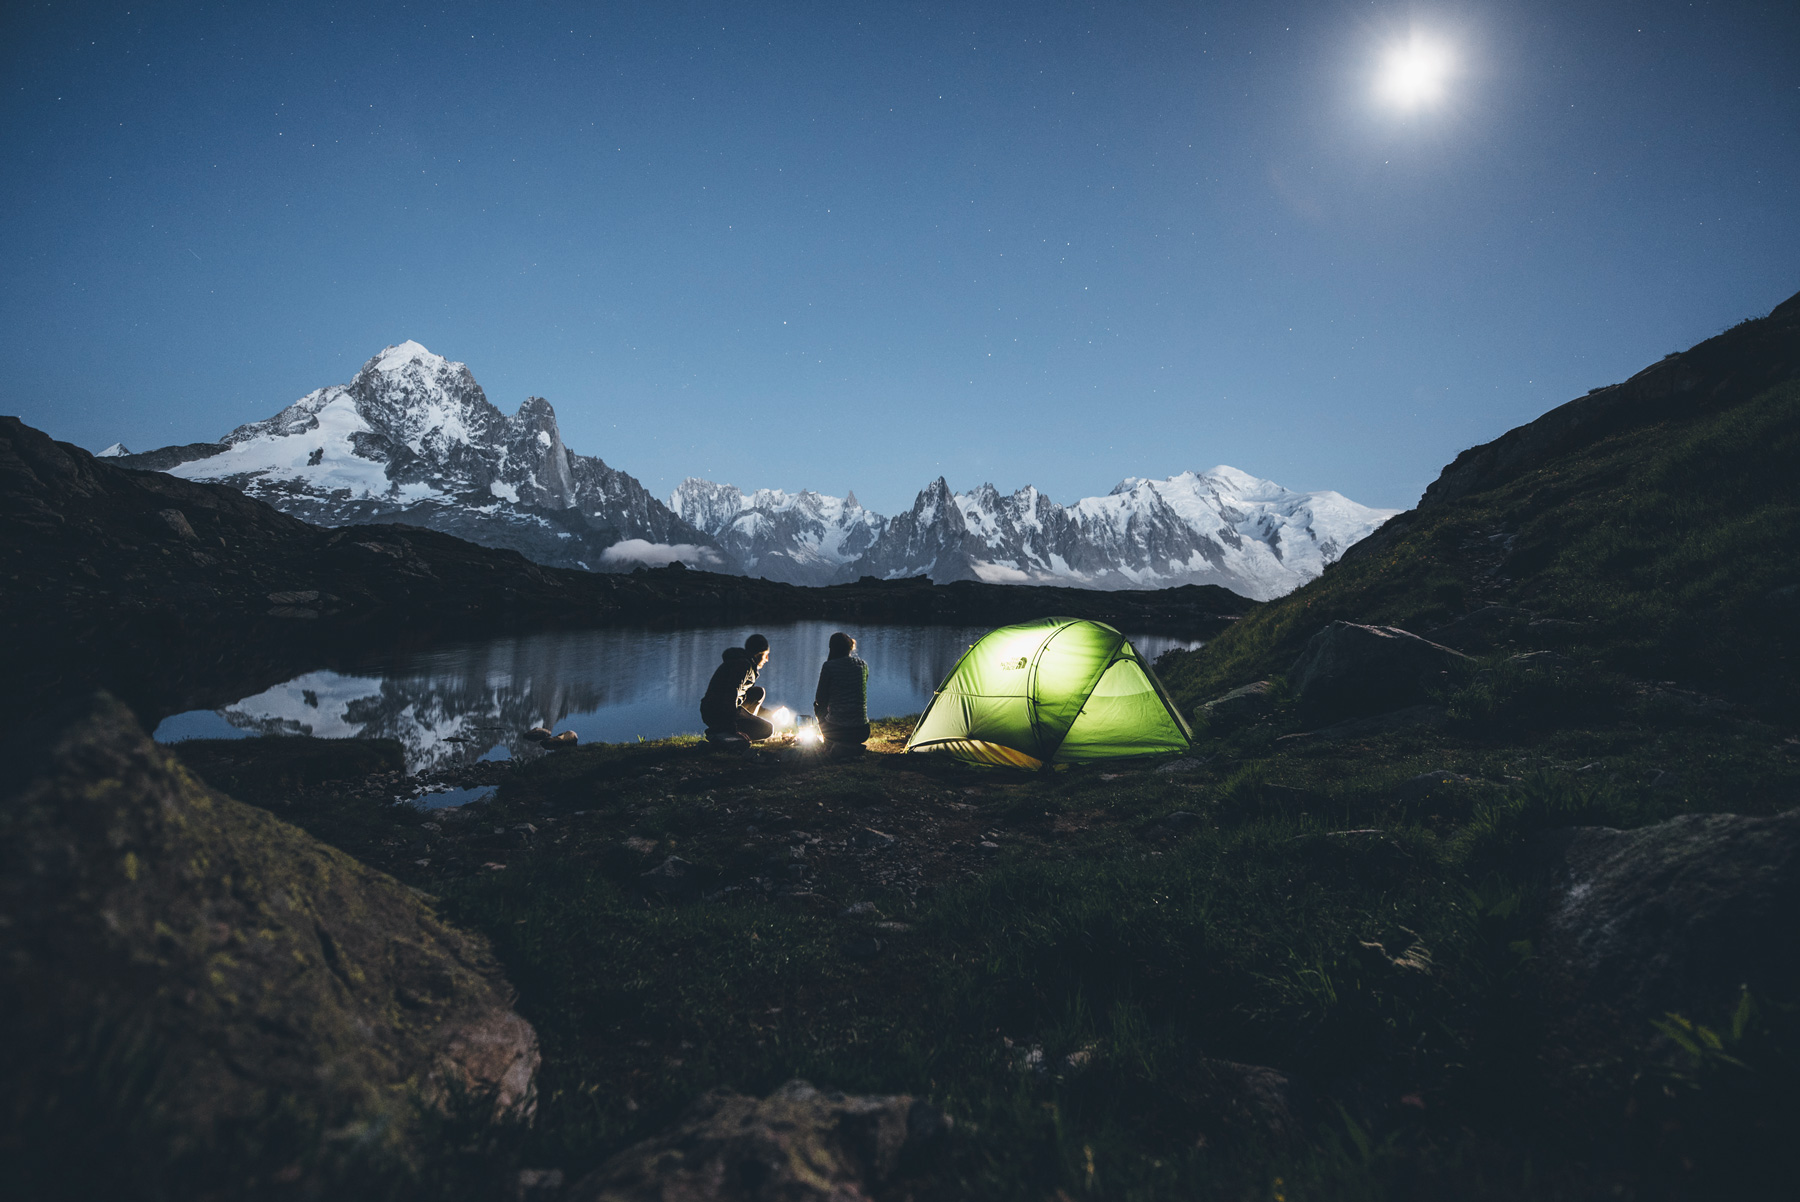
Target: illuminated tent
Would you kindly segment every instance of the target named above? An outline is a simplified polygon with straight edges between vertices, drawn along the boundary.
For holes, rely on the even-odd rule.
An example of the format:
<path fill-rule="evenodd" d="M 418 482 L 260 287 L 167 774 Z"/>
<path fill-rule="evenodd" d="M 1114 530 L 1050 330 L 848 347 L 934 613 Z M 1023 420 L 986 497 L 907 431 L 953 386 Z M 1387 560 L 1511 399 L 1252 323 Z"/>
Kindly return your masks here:
<path fill-rule="evenodd" d="M 1192 734 L 1147 665 L 1120 632 L 1103 623 L 1067 618 L 1048 618 L 993 630 L 968 649 L 941 684 L 907 743 L 907 752 L 945 751 L 969 761 L 1034 769 L 1044 766 L 1188 750 Z"/>

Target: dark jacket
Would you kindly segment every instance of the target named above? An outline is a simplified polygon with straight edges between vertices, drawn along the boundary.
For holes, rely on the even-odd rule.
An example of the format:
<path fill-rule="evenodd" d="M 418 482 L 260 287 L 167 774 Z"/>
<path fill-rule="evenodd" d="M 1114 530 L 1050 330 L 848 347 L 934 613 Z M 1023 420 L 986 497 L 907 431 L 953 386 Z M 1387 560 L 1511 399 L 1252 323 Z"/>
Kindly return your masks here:
<path fill-rule="evenodd" d="M 860 658 L 853 655 L 826 660 L 821 669 L 815 700 L 814 711 L 822 726 L 837 728 L 856 728 L 868 723 L 867 702 L 868 665 Z"/>
<path fill-rule="evenodd" d="M 745 691 L 755 683 L 758 674 L 757 663 L 758 656 L 741 647 L 728 647 L 722 654 L 722 662 L 712 676 L 700 706 L 701 717 L 708 727 L 731 727 L 737 711 L 742 704 Z"/>

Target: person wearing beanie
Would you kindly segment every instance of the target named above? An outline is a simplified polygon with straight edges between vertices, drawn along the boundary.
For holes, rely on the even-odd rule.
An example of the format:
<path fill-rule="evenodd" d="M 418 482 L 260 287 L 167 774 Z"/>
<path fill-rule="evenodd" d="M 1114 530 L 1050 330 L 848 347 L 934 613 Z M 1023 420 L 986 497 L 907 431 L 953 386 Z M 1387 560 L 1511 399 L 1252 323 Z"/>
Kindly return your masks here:
<path fill-rule="evenodd" d="M 766 692 L 755 683 L 759 672 L 769 661 L 769 641 L 757 632 L 749 636 L 742 647 L 729 647 L 722 652 L 721 663 L 712 676 L 699 707 L 709 740 L 738 735 L 753 742 L 766 739 L 773 733 L 773 725 L 758 715 Z"/>
<path fill-rule="evenodd" d="M 814 711 L 820 726 L 821 735 L 832 750 L 861 751 L 871 734 L 867 708 L 868 664 L 855 655 L 856 641 L 845 632 L 831 634 L 828 645 L 828 658 L 822 666 L 816 691 Z"/>

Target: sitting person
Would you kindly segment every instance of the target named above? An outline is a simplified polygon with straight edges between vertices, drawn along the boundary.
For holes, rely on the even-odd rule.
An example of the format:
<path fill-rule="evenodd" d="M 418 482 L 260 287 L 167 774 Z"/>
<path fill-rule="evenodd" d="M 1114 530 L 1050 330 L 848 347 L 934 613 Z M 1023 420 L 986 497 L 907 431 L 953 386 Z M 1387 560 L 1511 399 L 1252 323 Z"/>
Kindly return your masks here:
<path fill-rule="evenodd" d="M 773 732 L 772 724 L 758 715 L 766 692 L 755 684 L 759 670 L 769 661 L 769 642 L 762 634 L 751 634 L 742 647 L 729 647 L 722 654 L 722 662 L 712 676 L 699 708 L 709 740 L 743 738 L 752 741 L 767 739 Z"/>
<path fill-rule="evenodd" d="M 839 632 L 831 635 L 829 641 L 829 657 L 822 666 L 816 691 L 814 712 L 824 739 L 832 748 L 861 750 L 871 734 L 867 708 L 868 664 L 853 654 L 857 643 L 849 635 Z"/>

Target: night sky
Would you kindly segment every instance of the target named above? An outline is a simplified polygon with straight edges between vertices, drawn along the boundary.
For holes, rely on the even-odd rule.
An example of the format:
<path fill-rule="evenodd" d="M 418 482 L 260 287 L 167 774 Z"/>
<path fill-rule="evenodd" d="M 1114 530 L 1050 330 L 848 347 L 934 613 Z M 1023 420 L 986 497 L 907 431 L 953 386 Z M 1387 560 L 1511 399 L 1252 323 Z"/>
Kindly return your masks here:
<path fill-rule="evenodd" d="M 1800 4 L 1534 0 L 1489 3 L 1027 4 L 50 4 L 11 0 L 0 11 L 0 262 L 0 410 L 90 449 L 209 440 L 352 374 L 383 346 L 410 338 L 464 363 L 506 413 L 532 393 L 552 401 L 569 446 L 628 471 L 662 496 L 684 476 L 839 493 L 891 514 L 940 473 L 956 488 L 1035 484 L 1061 502 L 1108 491 L 1120 479 L 1229 464 L 1298 489 L 1334 488 L 1367 505 L 1407 507 L 1455 453 L 1774 305 L 1800 288 Z"/>

